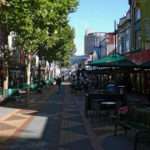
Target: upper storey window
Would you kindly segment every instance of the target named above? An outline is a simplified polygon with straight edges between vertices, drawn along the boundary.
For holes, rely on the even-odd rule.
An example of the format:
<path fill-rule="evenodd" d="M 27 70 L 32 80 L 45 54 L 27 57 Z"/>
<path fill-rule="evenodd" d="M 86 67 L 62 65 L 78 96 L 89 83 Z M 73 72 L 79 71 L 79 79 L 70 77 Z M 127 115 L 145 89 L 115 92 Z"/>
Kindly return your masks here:
<path fill-rule="evenodd" d="M 138 8 L 136 8 L 135 11 L 135 17 L 136 21 L 140 20 L 141 18 L 141 10 Z"/>

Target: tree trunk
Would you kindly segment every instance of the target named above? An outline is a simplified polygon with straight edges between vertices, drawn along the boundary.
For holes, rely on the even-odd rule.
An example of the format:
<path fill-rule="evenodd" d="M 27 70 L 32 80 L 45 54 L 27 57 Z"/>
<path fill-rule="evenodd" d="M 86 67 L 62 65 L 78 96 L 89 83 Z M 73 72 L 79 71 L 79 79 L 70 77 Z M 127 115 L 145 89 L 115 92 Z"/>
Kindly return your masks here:
<path fill-rule="evenodd" d="M 3 89 L 6 90 L 8 89 L 9 77 L 8 70 L 8 66 L 6 66 L 5 69 L 5 75 L 3 83 Z"/>
<path fill-rule="evenodd" d="M 4 70 L 5 70 L 5 72 L 3 82 L 3 95 L 6 95 L 6 90 L 8 89 L 9 79 L 8 66 L 6 63 Z"/>
<path fill-rule="evenodd" d="M 44 80 L 47 80 L 47 68 L 45 66 L 44 76 Z"/>
<path fill-rule="evenodd" d="M 31 57 L 32 56 L 28 55 L 27 68 L 26 72 L 27 74 L 27 85 L 30 85 L 31 81 Z"/>

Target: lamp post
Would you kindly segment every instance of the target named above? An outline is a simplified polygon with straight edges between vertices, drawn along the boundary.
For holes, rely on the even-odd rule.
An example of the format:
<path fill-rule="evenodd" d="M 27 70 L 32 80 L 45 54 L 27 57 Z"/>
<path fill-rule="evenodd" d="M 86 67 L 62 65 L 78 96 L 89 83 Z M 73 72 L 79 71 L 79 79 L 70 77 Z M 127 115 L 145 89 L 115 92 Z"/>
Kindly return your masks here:
<path fill-rule="evenodd" d="M 90 54 L 91 59 L 91 63 L 93 63 L 93 50 Z M 92 66 L 92 71 L 93 69 L 93 64 Z"/>
<path fill-rule="evenodd" d="M 114 28 L 115 40 L 115 51 L 114 51 L 116 55 L 117 51 L 117 29 L 116 24 L 117 26 L 116 21 L 115 19 L 114 24 Z"/>

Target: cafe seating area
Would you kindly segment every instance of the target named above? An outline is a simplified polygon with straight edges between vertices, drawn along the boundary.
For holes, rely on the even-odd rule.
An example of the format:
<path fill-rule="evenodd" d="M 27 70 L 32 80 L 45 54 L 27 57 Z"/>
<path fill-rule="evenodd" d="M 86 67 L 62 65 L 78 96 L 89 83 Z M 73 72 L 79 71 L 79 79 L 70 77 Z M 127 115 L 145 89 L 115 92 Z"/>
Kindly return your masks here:
<path fill-rule="evenodd" d="M 73 78 L 74 83 L 78 82 L 80 85 L 79 87 L 76 83 L 76 88 L 72 87 L 74 91 L 78 90 L 80 92 L 84 93 L 84 116 L 88 119 L 96 134 L 100 133 L 101 139 L 104 132 L 106 132 L 114 138 L 123 133 L 123 135 L 127 138 L 129 137 L 132 130 L 133 136 L 130 137 L 132 142 L 132 149 L 137 150 L 145 150 L 143 147 L 139 148 L 142 144 L 147 145 L 150 150 L 150 94 L 149 92 L 150 88 L 148 85 L 149 82 L 146 80 L 150 70 L 149 66 L 143 66 L 137 65 L 132 62 L 126 57 L 119 54 L 113 54 L 97 60 L 93 61 L 88 65 L 93 68 L 90 70 L 78 70 L 77 75 Z M 114 150 L 120 150 L 119 148 Z M 85 89 L 81 87 L 86 87 Z M 86 84 L 86 86 L 83 85 Z"/>
<path fill-rule="evenodd" d="M 90 121 L 91 126 L 96 126 L 96 131 L 98 128 L 106 130 L 105 129 L 106 127 L 111 128 L 112 132 L 110 132 L 110 135 L 115 138 L 121 134 L 127 137 L 130 136 L 130 131 L 133 133 L 131 142 L 132 140 L 133 149 L 135 150 L 139 150 L 140 145 L 144 144 L 145 145 L 149 145 L 150 141 L 150 104 L 148 99 L 143 96 L 139 96 L 135 94 L 137 97 L 132 96 L 132 93 L 129 93 L 122 91 L 122 85 L 121 88 L 121 92 L 120 89 L 114 92 L 115 91 L 105 88 L 101 89 L 91 88 L 90 87 L 88 91 L 81 92 L 84 93 L 84 113 L 85 117 Z M 144 150 L 146 149 L 141 149 Z"/>
<path fill-rule="evenodd" d="M 87 118 L 92 111 L 93 113 L 97 114 L 97 112 L 101 112 L 103 109 L 103 111 L 106 110 L 110 111 L 113 110 L 115 112 L 117 108 L 118 107 L 124 103 L 125 103 L 125 96 L 122 94 L 115 93 L 111 93 L 104 91 L 101 92 L 97 91 L 98 92 L 90 93 L 92 92 L 86 93 L 85 98 L 85 116 L 86 114 Z M 98 107 L 93 107 L 94 105 Z"/>
<path fill-rule="evenodd" d="M 100 91 L 90 92 L 85 94 L 85 115 L 88 120 L 94 120 L 94 118 L 99 121 L 98 122 L 100 128 L 104 128 L 101 125 L 103 124 L 105 129 L 105 126 L 110 126 L 111 129 L 112 127 L 113 133 L 109 133 L 115 137 L 116 137 L 121 134 L 122 134 L 128 138 L 129 134 L 131 130 L 133 134 L 132 140 L 133 148 L 134 150 L 138 150 L 141 144 L 150 144 L 150 105 L 148 101 L 147 102 L 141 100 L 137 101 L 132 101 L 131 95 L 130 100 L 129 100 L 127 95 L 126 94 L 114 93 L 110 93 L 103 90 Z M 99 128 L 98 125 L 97 128 Z"/>
<path fill-rule="evenodd" d="M 27 96 L 31 93 L 40 93 L 43 91 L 41 90 L 53 84 L 54 81 L 52 79 L 50 80 L 42 81 L 42 79 L 39 83 L 39 81 L 35 81 L 29 85 L 26 83 L 22 83 L 13 88 L 10 88 L 6 90 L 3 89 L 3 91 L 1 88 L 0 93 L 0 101 L 1 103 L 5 103 L 6 102 L 7 104 L 7 101 L 12 101 L 17 100 L 15 101 L 20 101 L 24 99 L 26 99 Z"/>
<path fill-rule="evenodd" d="M 139 145 L 142 143 L 150 143 L 150 107 L 141 107 L 131 106 L 133 107 L 128 107 L 128 111 L 125 112 L 123 111 L 118 112 L 114 118 L 114 135 L 117 136 L 118 132 L 118 128 L 121 127 L 123 128 L 125 134 L 127 134 L 130 130 L 134 130 L 134 150 L 137 150 Z"/>

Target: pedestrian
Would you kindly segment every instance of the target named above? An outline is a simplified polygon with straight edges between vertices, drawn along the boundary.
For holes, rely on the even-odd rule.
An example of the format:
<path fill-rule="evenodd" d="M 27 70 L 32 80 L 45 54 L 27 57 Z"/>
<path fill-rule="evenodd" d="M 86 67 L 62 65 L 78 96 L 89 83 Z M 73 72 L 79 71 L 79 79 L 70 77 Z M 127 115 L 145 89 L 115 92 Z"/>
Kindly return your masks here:
<path fill-rule="evenodd" d="M 87 92 L 88 90 L 88 86 L 89 82 L 87 77 L 85 77 L 83 84 L 84 91 Z"/>
<path fill-rule="evenodd" d="M 64 81 L 64 75 L 62 75 L 62 81 Z"/>
<path fill-rule="evenodd" d="M 58 94 L 60 92 L 61 88 L 61 81 L 62 83 L 61 77 L 58 77 L 56 80 L 56 84 L 58 88 Z"/>

